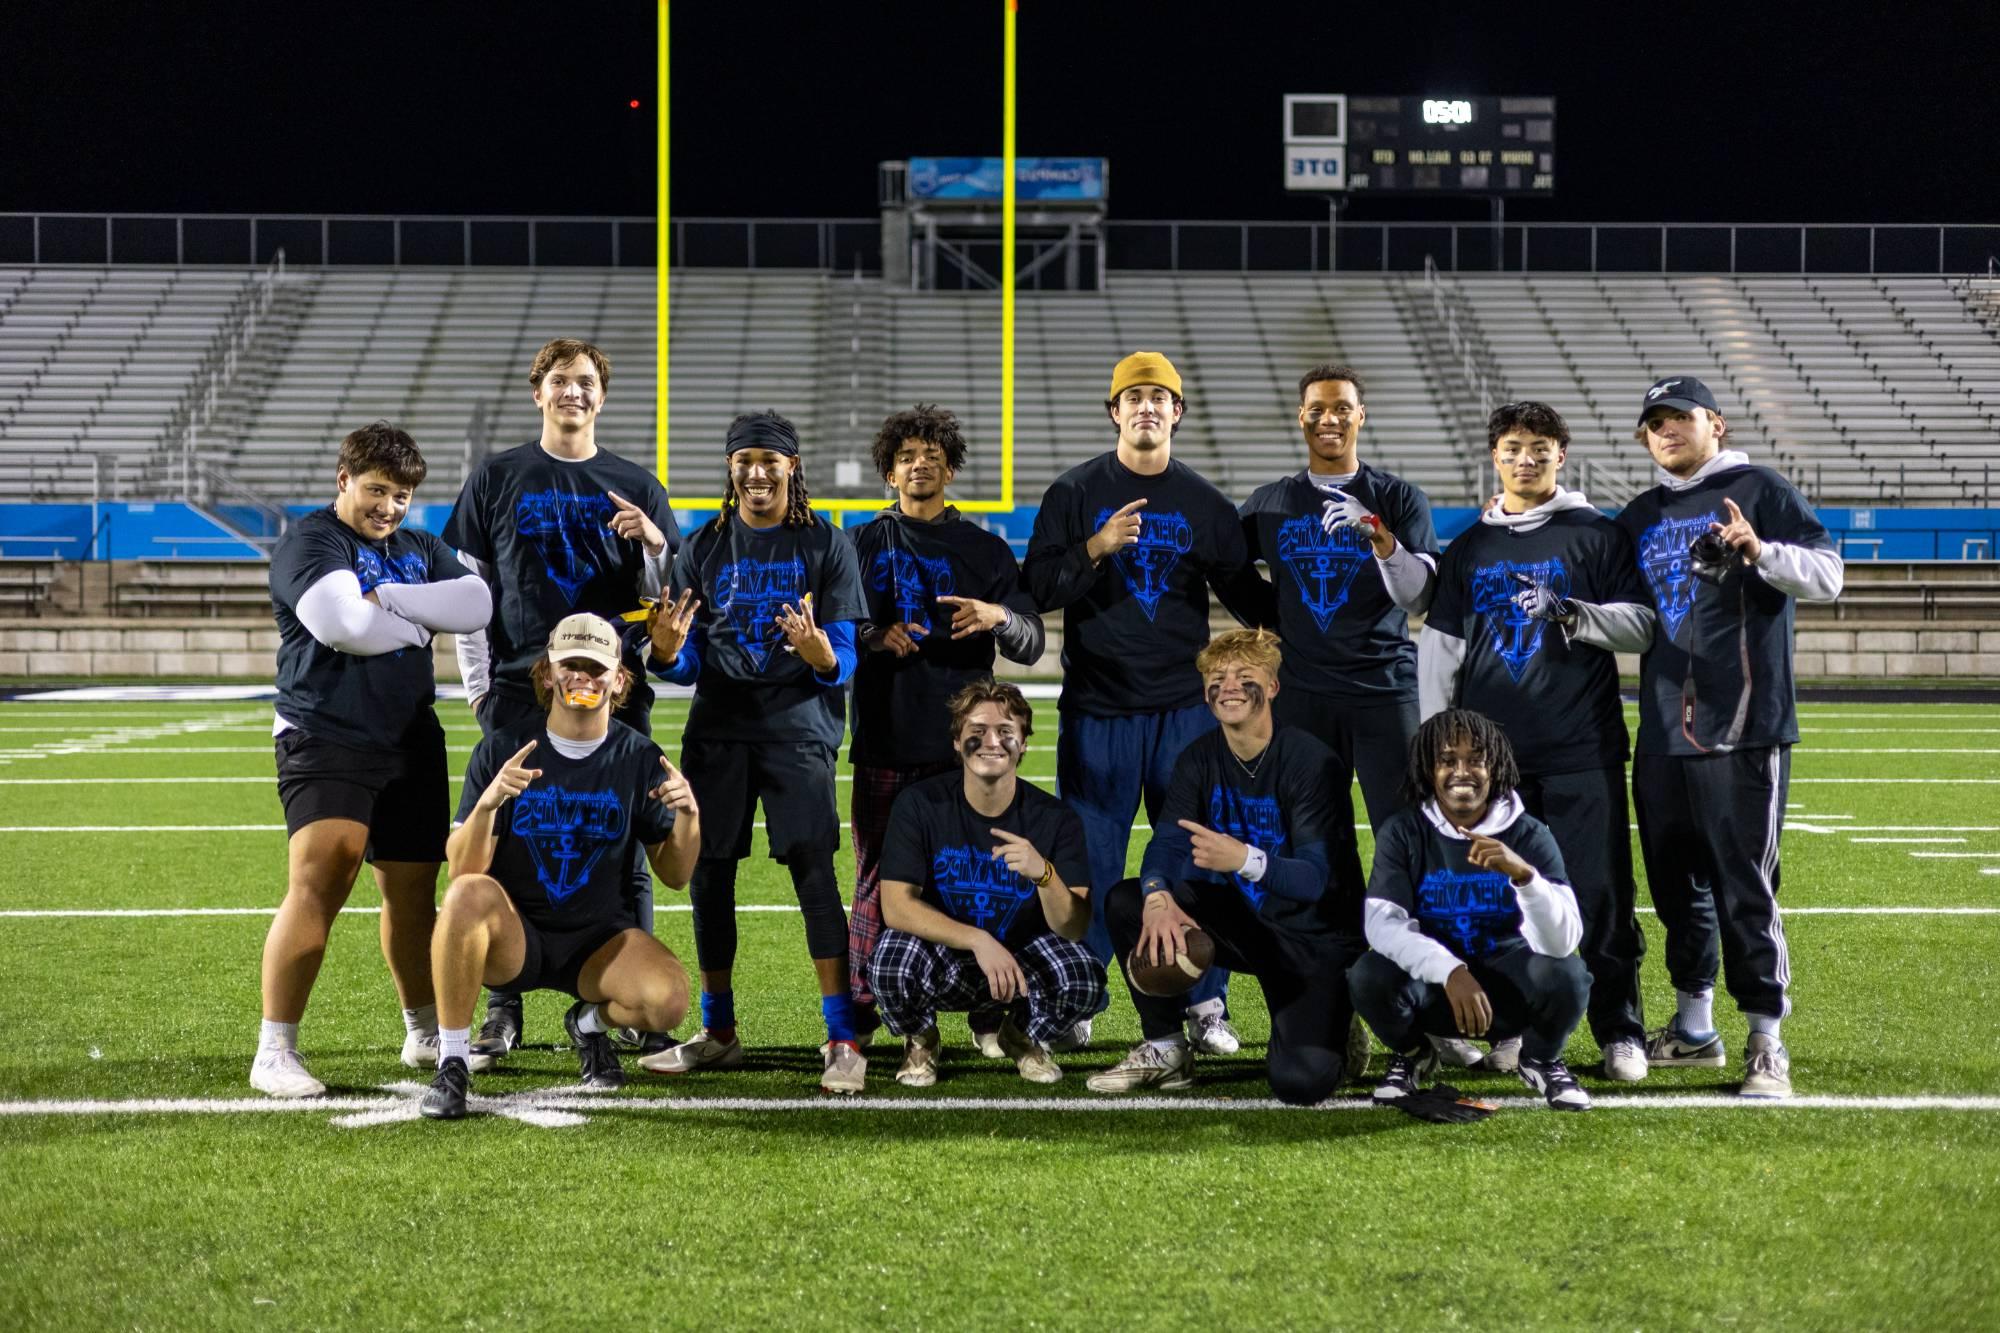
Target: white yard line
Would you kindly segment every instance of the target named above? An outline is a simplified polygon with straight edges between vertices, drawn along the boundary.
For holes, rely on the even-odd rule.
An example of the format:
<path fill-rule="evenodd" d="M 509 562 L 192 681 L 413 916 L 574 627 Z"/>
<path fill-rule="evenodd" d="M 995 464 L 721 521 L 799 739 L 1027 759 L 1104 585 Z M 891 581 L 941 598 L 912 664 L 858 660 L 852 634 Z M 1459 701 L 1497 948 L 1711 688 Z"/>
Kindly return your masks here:
<path fill-rule="evenodd" d="M 1961 837 L 1849 837 L 1850 843 L 1867 844 L 1964 844 L 1968 839 Z"/>
<path fill-rule="evenodd" d="M 1973 859 L 2000 860 L 2000 850 L 1981 852 L 1936 852 L 1914 851 L 1907 854 L 1912 857 L 1934 859 Z"/>

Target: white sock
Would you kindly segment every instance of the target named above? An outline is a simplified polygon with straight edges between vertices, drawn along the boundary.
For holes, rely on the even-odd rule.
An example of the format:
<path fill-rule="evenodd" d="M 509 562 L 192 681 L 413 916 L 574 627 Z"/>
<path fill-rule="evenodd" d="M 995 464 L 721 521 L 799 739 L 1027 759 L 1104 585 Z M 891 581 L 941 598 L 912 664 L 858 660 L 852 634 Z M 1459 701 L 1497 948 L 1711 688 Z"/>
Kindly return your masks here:
<path fill-rule="evenodd" d="M 1694 994 L 1676 990 L 1677 1008 L 1677 1024 L 1684 1035 L 1698 1035 L 1711 1033 L 1715 1030 L 1713 1016 L 1713 991 L 1709 990 Z"/>
<path fill-rule="evenodd" d="M 1781 1041 L 1780 1032 L 1781 1017 L 1751 1014 L 1747 1016 L 1751 1033 L 1767 1035 L 1773 1039 Z"/>
<path fill-rule="evenodd" d="M 298 1023 L 278 1023 L 263 1019 L 260 1029 L 259 1050 L 297 1051 Z"/>
<path fill-rule="evenodd" d="M 1188 1044 L 1184 1034 L 1176 1033 L 1169 1036 L 1149 1040 L 1149 1044 L 1165 1052 L 1169 1052 L 1177 1049 L 1185 1050 Z"/>
<path fill-rule="evenodd" d="M 577 1025 L 579 1032 L 587 1035 L 604 1033 L 607 1029 L 602 1014 L 602 1005 L 592 1004 L 586 1007 L 578 1017 Z"/>
<path fill-rule="evenodd" d="M 436 1007 L 434 1003 L 414 1009 L 403 1009 L 402 1014 L 408 1033 L 432 1033 L 438 1030 Z"/>
<path fill-rule="evenodd" d="M 1225 1000 L 1221 998 L 1213 998 L 1187 1008 L 1185 1012 L 1189 1018 L 1194 1019 L 1209 1016 L 1221 1017 L 1225 1010 Z"/>
<path fill-rule="evenodd" d="M 438 1029 L 439 1051 L 439 1065 L 449 1059 L 456 1058 L 462 1060 L 469 1060 L 469 1050 L 470 1030 L 469 1026 L 455 1029 Z"/>

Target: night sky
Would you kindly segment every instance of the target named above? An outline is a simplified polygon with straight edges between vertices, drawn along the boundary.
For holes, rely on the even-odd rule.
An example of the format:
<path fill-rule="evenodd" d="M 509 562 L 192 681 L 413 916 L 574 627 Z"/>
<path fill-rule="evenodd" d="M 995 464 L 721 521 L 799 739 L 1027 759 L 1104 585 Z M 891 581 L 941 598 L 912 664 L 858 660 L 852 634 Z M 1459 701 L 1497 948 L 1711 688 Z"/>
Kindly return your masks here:
<path fill-rule="evenodd" d="M 1551 93 L 1559 98 L 1557 198 L 1509 202 L 1509 219 L 2000 222 L 2000 107 L 1990 61 L 2000 46 L 2000 6 L 1988 3 L 1845 6 L 1741 3 L 1725 6 L 1202 4 L 1021 0 L 1021 153 L 1109 157 L 1114 218 L 1324 218 L 1324 201 L 1280 189 L 1280 97 L 1285 91 L 1412 94 Z M 86 2 L 10 7 L 0 51 L 0 211 L 109 211 L 621 214 L 652 213 L 653 8 L 649 3 L 153 4 Z M 875 212 L 875 162 L 915 154 L 998 155 L 1001 9 L 997 0 L 816 4 L 680 0 L 674 16 L 674 210 L 677 215 L 866 216 Z M 1352 217 L 1484 217 L 1484 200 L 1357 199 Z"/>

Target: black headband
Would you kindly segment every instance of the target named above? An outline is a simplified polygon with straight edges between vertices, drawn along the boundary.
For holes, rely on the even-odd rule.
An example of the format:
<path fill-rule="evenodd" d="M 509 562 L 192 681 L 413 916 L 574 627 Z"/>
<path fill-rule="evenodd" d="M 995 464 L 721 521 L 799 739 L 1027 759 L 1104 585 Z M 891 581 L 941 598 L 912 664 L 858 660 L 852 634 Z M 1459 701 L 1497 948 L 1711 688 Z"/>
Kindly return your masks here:
<path fill-rule="evenodd" d="M 798 439 L 795 431 L 790 424 L 777 417 L 769 415 L 753 415 L 733 423 L 728 431 L 725 453 L 731 455 L 742 449 L 754 448 L 765 449 L 795 458 L 799 455 Z"/>

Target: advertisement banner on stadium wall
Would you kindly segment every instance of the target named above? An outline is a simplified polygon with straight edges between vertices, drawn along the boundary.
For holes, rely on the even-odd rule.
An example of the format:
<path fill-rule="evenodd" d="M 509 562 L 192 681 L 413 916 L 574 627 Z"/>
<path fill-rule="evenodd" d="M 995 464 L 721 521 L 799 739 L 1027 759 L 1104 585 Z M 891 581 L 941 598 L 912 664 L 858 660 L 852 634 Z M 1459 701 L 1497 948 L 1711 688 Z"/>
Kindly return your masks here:
<path fill-rule="evenodd" d="M 955 157 L 911 158 L 908 163 L 907 192 L 912 200 L 966 201 L 998 201 L 1001 197 L 1003 160 L 999 158 Z M 1042 202 L 1101 202 L 1107 198 L 1108 162 L 1093 158 L 1016 157 L 1016 200 Z"/>

